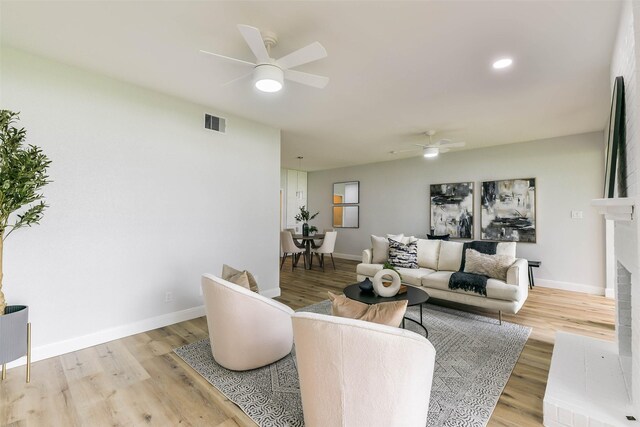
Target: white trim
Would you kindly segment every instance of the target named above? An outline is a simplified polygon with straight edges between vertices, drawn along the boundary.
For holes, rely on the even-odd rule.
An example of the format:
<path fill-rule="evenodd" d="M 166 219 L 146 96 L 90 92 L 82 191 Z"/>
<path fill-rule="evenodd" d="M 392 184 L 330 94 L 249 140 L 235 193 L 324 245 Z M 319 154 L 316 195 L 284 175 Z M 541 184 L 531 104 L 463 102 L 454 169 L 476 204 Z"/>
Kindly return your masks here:
<path fill-rule="evenodd" d="M 356 255 L 337 253 L 333 253 L 333 255 L 335 258 L 351 260 L 358 261 L 362 261 L 362 255 Z"/>
<path fill-rule="evenodd" d="M 630 197 L 626 198 L 617 198 L 595 199 L 591 200 L 591 205 L 594 206 L 599 213 L 604 215 L 607 220 L 624 221 L 629 221 L 633 220 L 636 201 L 635 197 Z"/>
<path fill-rule="evenodd" d="M 595 295 L 605 295 L 605 288 L 591 285 L 588 285 L 570 282 L 566 282 L 543 279 L 535 278 L 535 286 L 565 290 Z"/>
<path fill-rule="evenodd" d="M 278 286 L 277 288 L 269 289 L 262 291 L 260 291 L 260 295 L 270 298 L 272 298 L 279 297 L 281 294 L 281 290 Z"/>
<path fill-rule="evenodd" d="M 32 349 L 32 362 L 34 362 L 68 353 L 147 331 L 204 316 L 205 312 L 204 305 L 195 307 L 150 318 L 128 324 L 106 329 L 82 336 L 36 347 Z M 9 368 L 25 365 L 27 357 L 23 357 L 6 365 Z"/>
<path fill-rule="evenodd" d="M 614 297 L 615 299 L 615 293 L 614 289 L 608 288 L 606 288 L 605 291 L 605 297 L 613 299 Z"/>

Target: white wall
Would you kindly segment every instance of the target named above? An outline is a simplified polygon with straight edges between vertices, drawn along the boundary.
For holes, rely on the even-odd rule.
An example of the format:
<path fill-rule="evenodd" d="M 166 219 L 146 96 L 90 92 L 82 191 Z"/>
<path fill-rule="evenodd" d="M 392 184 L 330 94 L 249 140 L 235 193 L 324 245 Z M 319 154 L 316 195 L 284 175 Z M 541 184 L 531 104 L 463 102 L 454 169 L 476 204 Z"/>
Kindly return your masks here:
<path fill-rule="evenodd" d="M 638 197 L 640 186 L 640 177 L 638 167 L 640 163 L 640 130 L 638 116 L 640 112 L 640 97 L 638 93 L 638 85 L 640 78 L 637 64 L 640 60 L 640 2 L 636 1 L 632 2 L 627 0 L 623 4 L 621 11 L 619 29 L 613 51 L 611 67 L 611 81 L 612 85 L 616 76 L 623 76 L 625 85 L 627 181 L 627 196 L 632 197 Z M 633 355 L 632 364 L 632 374 L 634 378 L 632 389 L 633 400 L 636 410 L 640 412 L 640 346 L 640 280 L 637 276 L 640 271 L 638 258 L 640 239 L 640 222 L 636 217 L 635 221 L 623 223 L 616 222 L 616 257 L 626 259 L 626 266 L 632 273 L 631 306 L 632 326 L 631 347 Z M 626 311 L 626 302 L 617 302 L 620 316 Z M 619 252 L 624 248 L 632 255 Z M 620 340 L 620 329 L 617 323 L 617 330 Z M 635 250 L 629 248 L 633 243 Z"/>
<path fill-rule="evenodd" d="M 2 49 L 1 107 L 21 112 L 21 123 L 28 131 L 28 143 L 40 145 L 53 162 L 49 171 L 53 182 L 44 189 L 49 207 L 40 226 L 15 232 L 6 240 L 4 289 L 9 303 L 29 304 L 36 358 L 50 355 L 203 314 L 199 286 L 202 272 L 219 273 L 223 262 L 255 272 L 262 292 L 273 296 L 279 294 L 278 252 L 280 135 L 279 130 L 112 79 L 10 49 Z M 203 111 L 227 117 L 227 133 L 223 135 L 203 129 Z M 165 303 L 165 292 L 173 292 L 174 302 Z"/>
<path fill-rule="evenodd" d="M 471 181 L 476 183 L 474 201 L 475 205 L 474 232 L 477 239 L 480 235 L 480 182 L 485 180 L 535 177 L 537 189 L 537 244 L 523 243 L 518 245 L 518 255 L 527 259 L 543 261 L 541 268 L 535 270 L 536 284 L 545 285 L 600 294 L 604 294 L 604 228 L 602 218 L 590 206 L 591 200 L 602 196 L 603 180 L 603 132 L 596 132 L 525 143 L 448 153 L 433 159 L 425 159 L 421 156 L 408 159 L 309 173 L 309 208 L 321 211 L 316 221 L 320 228 L 330 225 L 332 182 L 360 180 L 360 229 L 339 229 L 335 252 L 350 255 L 360 260 L 361 250 L 370 247 L 370 234 L 401 233 L 423 237 L 429 229 L 429 184 Z M 571 219 L 570 210 L 584 211 L 584 219 Z"/>

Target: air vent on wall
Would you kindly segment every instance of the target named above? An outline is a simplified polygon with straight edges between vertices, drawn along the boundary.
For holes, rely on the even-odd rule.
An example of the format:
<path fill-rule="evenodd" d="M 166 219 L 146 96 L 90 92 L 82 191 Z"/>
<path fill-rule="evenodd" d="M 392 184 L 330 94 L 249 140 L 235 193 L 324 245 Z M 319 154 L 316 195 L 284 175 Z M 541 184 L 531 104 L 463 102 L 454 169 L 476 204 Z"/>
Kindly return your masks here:
<path fill-rule="evenodd" d="M 211 130 L 223 133 L 225 133 L 226 125 L 226 119 L 218 117 L 205 113 L 205 128 Z"/>

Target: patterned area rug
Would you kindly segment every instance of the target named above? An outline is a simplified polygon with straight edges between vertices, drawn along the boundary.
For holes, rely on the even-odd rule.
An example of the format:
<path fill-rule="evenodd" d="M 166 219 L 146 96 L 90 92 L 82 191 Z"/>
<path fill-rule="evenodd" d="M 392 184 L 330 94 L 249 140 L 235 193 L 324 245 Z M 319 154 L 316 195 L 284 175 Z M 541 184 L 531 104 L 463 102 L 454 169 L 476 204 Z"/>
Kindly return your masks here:
<path fill-rule="evenodd" d="M 508 380 L 531 331 L 530 328 L 505 322 L 500 326 L 495 319 L 433 305 L 427 303 L 423 308 L 423 323 L 429 331 L 429 339 L 436 349 L 436 361 L 427 426 L 482 426 L 486 425 Z M 216 363 L 212 357 L 209 340 L 205 339 L 173 350 L 176 354 L 238 406 L 260 426 L 304 426 L 294 352 L 272 365 L 254 370 L 242 372 L 229 371 Z M 330 301 L 323 302 L 298 310 L 330 314 Z M 419 308 L 415 306 L 407 308 L 407 317 L 419 320 Z M 424 332 L 411 322 L 405 322 L 408 329 L 424 336 Z"/>

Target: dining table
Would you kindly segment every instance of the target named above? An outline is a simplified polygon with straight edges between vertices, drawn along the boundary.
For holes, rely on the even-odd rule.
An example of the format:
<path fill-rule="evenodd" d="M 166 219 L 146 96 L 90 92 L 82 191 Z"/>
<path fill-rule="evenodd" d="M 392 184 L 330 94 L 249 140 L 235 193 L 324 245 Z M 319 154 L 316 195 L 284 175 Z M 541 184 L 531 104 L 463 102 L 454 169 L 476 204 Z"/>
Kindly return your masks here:
<path fill-rule="evenodd" d="M 303 245 L 305 250 L 304 255 L 305 269 L 311 269 L 311 256 L 312 258 L 311 250 L 312 246 L 314 248 L 319 247 L 315 244 L 314 240 L 323 240 L 326 235 L 317 233 L 313 235 L 293 234 L 292 236 L 295 241 L 299 244 Z"/>

